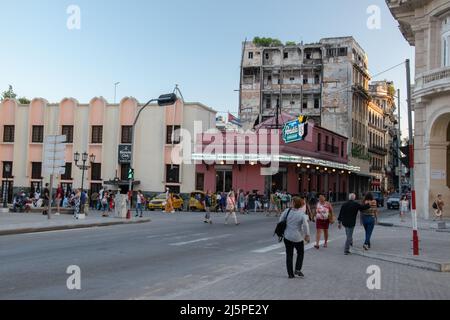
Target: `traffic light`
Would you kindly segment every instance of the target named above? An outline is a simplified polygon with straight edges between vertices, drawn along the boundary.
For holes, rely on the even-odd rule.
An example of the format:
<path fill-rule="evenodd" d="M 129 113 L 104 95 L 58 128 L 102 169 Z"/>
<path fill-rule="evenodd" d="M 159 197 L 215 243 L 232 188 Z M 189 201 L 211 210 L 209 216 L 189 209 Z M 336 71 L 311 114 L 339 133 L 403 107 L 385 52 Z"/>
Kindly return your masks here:
<path fill-rule="evenodd" d="M 128 172 L 128 178 L 129 180 L 133 180 L 134 178 L 134 169 L 132 168 L 130 168 Z"/>

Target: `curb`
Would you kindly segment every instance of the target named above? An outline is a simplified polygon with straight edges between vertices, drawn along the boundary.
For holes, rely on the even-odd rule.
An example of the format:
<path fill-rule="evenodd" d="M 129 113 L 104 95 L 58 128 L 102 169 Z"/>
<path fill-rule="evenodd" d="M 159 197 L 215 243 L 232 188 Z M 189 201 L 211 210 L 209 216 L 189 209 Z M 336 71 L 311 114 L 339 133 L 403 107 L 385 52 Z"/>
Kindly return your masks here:
<path fill-rule="evenodd" d="M 402 256 L 384 253 L 375 252 L 371 251 L 364 251 L 360 249 L 354 249 L 353 247 L 352 252 L 353 254 L 369 258 L 390 262 L 404 265 L 417 268 L 438 272 L 450 272 L 450 262 L 444 263 L 431 260 L 409 257 Z"/>
<path fill-rule="evenodd" d="M 67 230 L 82 229 L 94 228 L 99 227 L 104 227 L 120 225 L 131 224 L 139 224 L 144 223 L 151 222 L 151 219 L 142 219 L 144 220 L 130 221 L 121 221 L 113 222 L 95 223 L 89 224 L 71 225 L 67 225 L 53 226 L 37 228 L 28 228 L 5 230 L 0 230 L 0 236 L 14 235 L 21 234 L 39 233 L 51 231 Z"/>

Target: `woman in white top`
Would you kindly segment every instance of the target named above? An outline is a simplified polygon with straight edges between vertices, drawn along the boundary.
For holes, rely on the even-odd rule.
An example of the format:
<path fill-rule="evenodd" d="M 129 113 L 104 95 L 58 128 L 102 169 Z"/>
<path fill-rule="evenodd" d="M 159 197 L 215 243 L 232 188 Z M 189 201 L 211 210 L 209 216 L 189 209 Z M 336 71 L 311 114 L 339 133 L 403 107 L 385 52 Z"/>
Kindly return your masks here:
<path fill-rule="evenodd" d="M 404 217 L 409 211 L 409 201 L 408 201 L 406 196 L 403 196 L 400 202 L 400 214 L 401 222 L 405 222 Z"/>

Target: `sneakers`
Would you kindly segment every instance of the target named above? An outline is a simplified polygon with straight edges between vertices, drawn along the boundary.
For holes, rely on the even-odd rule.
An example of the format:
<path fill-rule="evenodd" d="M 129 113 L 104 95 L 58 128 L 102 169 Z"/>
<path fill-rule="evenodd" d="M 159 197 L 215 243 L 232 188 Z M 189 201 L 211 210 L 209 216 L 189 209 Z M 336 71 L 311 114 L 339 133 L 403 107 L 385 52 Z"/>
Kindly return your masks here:
<path fill-rule="evenodd" d="M 364 250 L 367 250 L 365 251 L 369 250 L 369 246 L 366 244 L 363 245 Z"/>
<path fill-rule="evenodd" d="M 304 278 L 304 274 L 300 271 L 295 271 L 295 275 L 296 275 L 301 278 Z"/>

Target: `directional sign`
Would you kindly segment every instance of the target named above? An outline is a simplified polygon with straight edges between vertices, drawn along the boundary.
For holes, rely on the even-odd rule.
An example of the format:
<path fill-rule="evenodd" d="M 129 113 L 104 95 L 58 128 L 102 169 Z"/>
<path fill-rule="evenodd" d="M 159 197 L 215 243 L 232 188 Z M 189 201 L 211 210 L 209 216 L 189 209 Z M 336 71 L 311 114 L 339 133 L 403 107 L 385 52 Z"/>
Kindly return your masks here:
<path fill-rule="evenodd" d="M 47 152 L 51 153 L 56 152 L 60 152 L 65 151 L 65 145 L 63 144 L 46 144 L 44 147 L 44 152 L 48 153 Z"/>
<path fill-rule="evenodd" d="M 64 143 L 68 140 L 67 139 L 66 135 L 50 135 L 52 136 L 47 136 L 45 139 L 45 144 L 59 144 Z"/>

